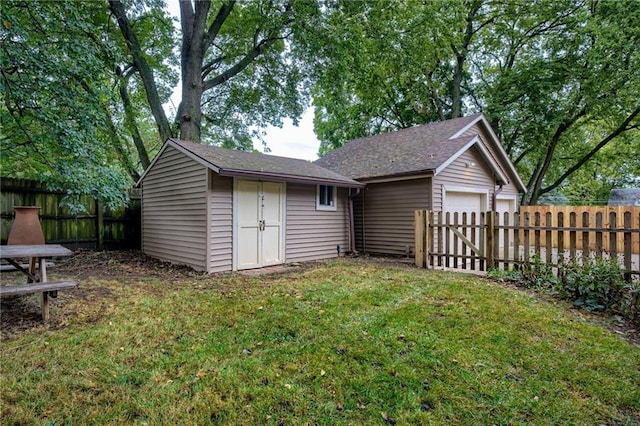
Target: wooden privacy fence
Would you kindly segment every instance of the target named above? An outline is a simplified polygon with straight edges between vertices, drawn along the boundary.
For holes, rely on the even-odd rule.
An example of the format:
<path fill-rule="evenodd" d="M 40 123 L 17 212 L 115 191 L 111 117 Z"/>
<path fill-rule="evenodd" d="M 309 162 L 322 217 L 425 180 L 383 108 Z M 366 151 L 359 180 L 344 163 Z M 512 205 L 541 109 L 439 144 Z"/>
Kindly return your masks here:
<path fill-rule="evenodd" d="M 46 243 L 62 244 L 72 249 L 82 248 L 103 249 L 131 249 L 140 248 L 140 212 L 141 204 L 140 197 L 132 193 L 129 206 L 113 210 L 107 209 L 96 200 L 90 197 L 84 197 L 80 200 L 85 207 L 85 211 L 79 214 L 73 214 L 62 202 L 66 194 L 64 192 L 48 190 L 45 184 L 29 180 L 2 178 L 0 182 L 0 239 L 2 244 L 6 244 L 14 216 L 13 206 L 40 206 L 40 220 Z"/>
<path fill-rule="evenodd" d="M 484 271 L 493 268 L 513 269 L 536 260 L 555 266 L 562 263 L 581 262 L 583 258 L 593 256 L 601 259 L 605 257 L 617 258 L 625 271 L 625 278 L 630 281 L 632 274 L 640 275 L 640 209 L 634 208 L 606 211 L 583 210 L 579 207 L 554 212 L 545 207 L 539 211 L 528 207 L 526 211 L 514 214 L 493 212 L 481 213 L 471 213 L 415 211 L 415 260 L 417 266 L 431 268 L 438 267 Z"/>
<path fill-rule="evenodd" d="M 640 207 L 629 206 L 520 206 L 520 215 L 528 214 L 535 221 L 538 213 L 540 217 L 540 221 L 544 227 L 560 227 L 558 220 L 563 220 L 565 225 L 570 223 L 572 213 L 576 214 L 576 221 L 580 226 L 609 229 L 613 229 L 624 226 L 624 212 L 630 212 L 632 219 L 632 223 L 637 229 L 638 223 L 633 224 L 633 217 L 637 218 L 640 213 Z M 617 232 L 617 239 L 605 238 L 599 241 L 594 231 L 589 236 L 589 251 L 619 251 L 624 245 L 624 232 Z M 632 233 L 632 253 L 638 254 L 640 250 L 640 236 L 636 233 Z M 567 232 L 552 233 L 551 247 L 558 248 L 558 239 L 563 237 L 566 242 Z M 578 247 L 584 247 L 584 234 L 581 232 L 576 235 L 576 243 Z M 547 247 L 546 239 L 541 242 L 541 247 Z"/>

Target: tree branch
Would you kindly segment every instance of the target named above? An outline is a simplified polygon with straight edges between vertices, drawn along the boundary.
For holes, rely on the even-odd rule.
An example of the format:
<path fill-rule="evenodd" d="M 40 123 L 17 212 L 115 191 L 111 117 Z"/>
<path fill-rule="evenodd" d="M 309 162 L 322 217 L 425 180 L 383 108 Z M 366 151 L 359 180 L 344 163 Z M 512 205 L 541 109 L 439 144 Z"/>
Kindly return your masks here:
<path fill-rule="evenodd" d="M 549 144 L 542 166 L 536 175 L 530 195 L 530 204 L 536 204 L 538 199 L 541 194 L 542 183 L 547 172 L 550 166 L 557 146 L 562 135 L 580 118 L 587 114 L 587 110 L 584 106 L 580 111 L 576 112 L 573 116 L 569 116 L 564 120 L 560 124 L 556 130 Z M 576 100 L 576 104 L 578 104 L 580 100 Z"/>
<path fill-rule="evenodd" d="M 241 72 L 250 65 L 252 61 L 256 58 L 277 41 L 284 39 L 281 37 L 274 37 L 272 38 L 264 39 L 252 48 L 243 58 L 230 68 L 224 72 L 211 79 L 204 81 L 204 87 L 203 92 L 227 81 Z"/>
<path fill-rule="evenodd" d="M 202 75 L 203 79 L 205 78 L 227 58 L 227 56 L 226 55 L 222 55 L 209 62 L 202 67 Z"/>
<path fill-rule="evenodd" d="M 215 18 L 209 27 L 204 37 L 203 43 L 203 47 L 204 51 L 209 48 L 217 36 L 223 24 L 231 12 L 237 0 L 229 0 L 222 4 Z"/>
<path fill-rule="evenodd" d="M 129 79 L 125 78 L 121 78 L 119 91 L 124 108 L 125 116 L 125 124 L 131 134 L 132 138 L 140 159 L 143 169 L 146 169 L 150 164 L 150 160 L 145 146 L 136 124 L 135 112 L 129 96 L 127 84 Z"/>
<path fill-rule="evenodd" d="M 601 141 L 590 151 L 585 155 L 557 179 L 554 183 L 540 190 L 540 195 L 551 191 L 560 185 L 572 174 L 592 158 L 595 154 L 612 140 L 624 132 L 630 130 L 633 126 L 629 127 L 629 123 L 640 113 L 640 108 L 636 108 L 616 129 Z"/>
<path fill-rule="evenodd" d="M 170 125 L 163 108 L 157 89 L 152 71 L 143 53 L 136 35 L 134 32 L 128 19 L 122 2 L 118 0 L 109 0 L 109 8 L 115 16 L 119 27 L 133 58 L 134 63 L 140 74 L 150 108 L 156 122 L 161 140 L 164 141 L 172 136 Z"/>

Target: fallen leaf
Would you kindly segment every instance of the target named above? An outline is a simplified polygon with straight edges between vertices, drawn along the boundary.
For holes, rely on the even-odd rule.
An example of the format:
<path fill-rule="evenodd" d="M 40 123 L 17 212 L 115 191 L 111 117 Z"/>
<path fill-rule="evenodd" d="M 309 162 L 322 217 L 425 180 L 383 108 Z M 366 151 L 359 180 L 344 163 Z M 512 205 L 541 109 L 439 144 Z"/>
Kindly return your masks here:
<path fill-rule="evenodd" d="M 326 374 L 325 370 L 323 370 L 321 369 L 320 375 L 323 376 Z"/>
<path fill-rule="evenodd" d="M 396 419 L 392 417 L 389 416 L 386 412 L 382 412 L 381 415 L 384 420 L 390 424 L 396 424 Z"/>
<path fill-rule="evenodd" d="M 286 387 L 284 388 L 291 389 L 292 387 L 292 385 L 287 383 L 288 384 L 283 385 Z"/>
<path fill-rule="evenodd" d="M 207 376 L 207 373 L 205 371 L 201 370 L 199 371 L 198 371 L 196 375 L 198 378 L 202 378 Z"/>

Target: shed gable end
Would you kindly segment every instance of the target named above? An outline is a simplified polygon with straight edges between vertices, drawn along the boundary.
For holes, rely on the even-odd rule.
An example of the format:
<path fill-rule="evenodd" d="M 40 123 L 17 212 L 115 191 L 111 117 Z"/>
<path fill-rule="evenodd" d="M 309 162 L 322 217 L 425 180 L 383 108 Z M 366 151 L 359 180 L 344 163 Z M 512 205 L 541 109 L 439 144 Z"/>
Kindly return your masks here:
<path fill-rule="evenodd" d="M 161 260 L 188 265 L 198 270 L 206 270 L 207 191 L 207 169 L 173 148 L 168 146 L 154 163 L 153 167 L 148 170 L 142 182 L 142 246 L 145 253 Z"/>

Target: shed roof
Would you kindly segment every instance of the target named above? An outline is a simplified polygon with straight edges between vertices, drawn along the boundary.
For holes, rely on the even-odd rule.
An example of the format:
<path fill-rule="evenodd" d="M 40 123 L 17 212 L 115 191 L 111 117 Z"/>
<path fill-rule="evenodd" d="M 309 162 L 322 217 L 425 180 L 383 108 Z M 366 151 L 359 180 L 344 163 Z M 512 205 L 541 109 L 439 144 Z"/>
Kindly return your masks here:
<path fill-rule="evenodd" d="M 234 150 L 175 139 L 168 139 L 156 158 L 156 160 L 168 146 L 172 146 L 190 157 L 223 176 L 233 176 L 260 179 L 272 179 L 281 181 L 314 184 L 326 184 L 344 187 L 361 187 L 365 185 L 340 174 L 305 160 Z M 154 160 L 147 170 L 153 167 Z M 140 180 L 144 180 L 144 174 Z"/>
<path fill-rule="evenodd" d="M 449 164 L 454 159 L 473 146 L 477 147 L 489 166 L 501 181 L 509 181 L 498 162 L 486 148 L 477 135 L 463 135 L 471 126 L 480 121 L 489 126 L 482 114 L 474 115 L 421 125 L 395 131 L 353 140 L 316 161 L 317 164 L 354 179 L 361 180 L 369 180 L 377 178 L 406 175 L 421 174 L 429 172 L 436 174 Z M 526 189 L 492 131 L 489 128 L 489 133 L 495 140 L 498 155 L 504 156 L 503 162 L 507 164 L 520 191 Z"/>

